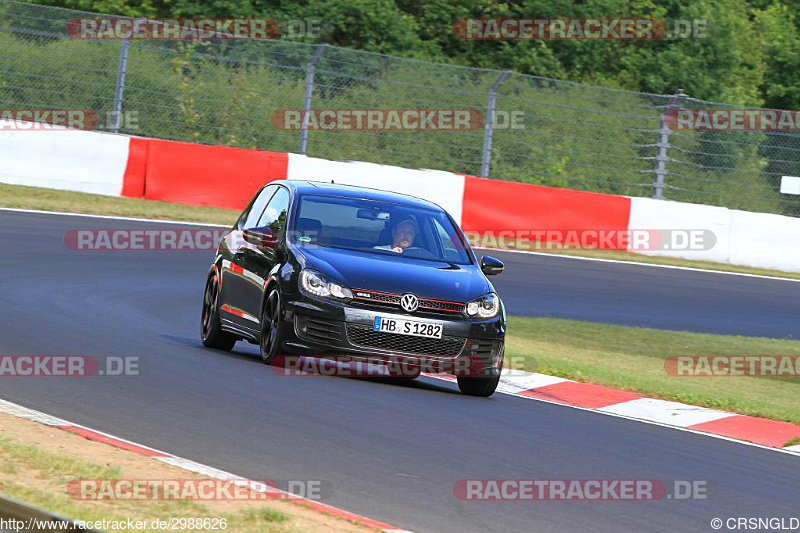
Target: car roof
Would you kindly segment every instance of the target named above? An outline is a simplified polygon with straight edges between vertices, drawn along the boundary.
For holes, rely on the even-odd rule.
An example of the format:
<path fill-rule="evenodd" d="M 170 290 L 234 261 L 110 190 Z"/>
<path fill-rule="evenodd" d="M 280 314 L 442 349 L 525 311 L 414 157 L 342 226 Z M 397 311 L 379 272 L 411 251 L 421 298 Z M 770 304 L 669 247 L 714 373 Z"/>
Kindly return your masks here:
<path fill-rule="evenodd" d="M 428 209 L 444 210 L 441 206 L 427 200 L 408 195 L 377 189 L 342 184 L 323 182 L 292 180 L 281 180 L 275 183 L 282 183 L 299 194 L 310 194 L 333 195 L 343 197 L 381 201 Z"/>

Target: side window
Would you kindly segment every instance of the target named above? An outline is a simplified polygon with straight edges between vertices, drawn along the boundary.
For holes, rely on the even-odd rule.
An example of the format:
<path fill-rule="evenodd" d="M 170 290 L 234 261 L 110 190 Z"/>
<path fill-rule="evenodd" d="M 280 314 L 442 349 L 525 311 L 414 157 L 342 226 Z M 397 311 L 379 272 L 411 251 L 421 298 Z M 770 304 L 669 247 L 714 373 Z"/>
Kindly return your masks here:
<path fill-rule="evenodd" d="M 251 229 L 256 227 L 259 219 L 264 211 L 266 206 L 278 187 L 276 186 L 266 186 L 259 194 L 253 203 L 242 224 L 242 229 Z"/>
<path fill-rule="evenodd" d="M 258 228 L 269 227 L 276 236 L 280 234 L 286 223 L 286 219 L 289 205 L 290 197 L 289 191 L 282 187 L 278 187 L 277 191 L 269 202 L 258 222 Z"/>
<path fill-rule="evenodd" d="M 444 252 L 446 256 L 458 256 L 458 252 L 455 246 L 451 237 L 445 229 L 437 219 L 432 218 L 433 224 L 437 232 Z"/>
<path fill-rule="evenodd" d="M 451 224 L 446 224 L 450 228 L 450 232 L 442 225 L 442 221 L 436 218 L 432 218 L 433 225 L 439 238 L 438 239 L 442 247 L 442 254 L 446 261 L 461 262 L 467 260 L 464 246 Z"/>

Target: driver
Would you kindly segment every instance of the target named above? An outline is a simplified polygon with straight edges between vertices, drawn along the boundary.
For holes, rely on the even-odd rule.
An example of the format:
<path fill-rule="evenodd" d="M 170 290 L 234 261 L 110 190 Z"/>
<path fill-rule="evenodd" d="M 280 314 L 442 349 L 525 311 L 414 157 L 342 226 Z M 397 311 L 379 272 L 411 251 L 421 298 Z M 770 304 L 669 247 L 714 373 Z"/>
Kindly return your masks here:
<path fill-rule="evenodd" d="M 404 250 L 413 246 L 414 240 L 418 231 L 418 227 L 415 221 L 411 218 L 407 218 L 396 224 L 392 230 L 392 235 L 393 241 L 391 245 L 375 246 L 376 249 L 390 250 L 401 254 Z"/>

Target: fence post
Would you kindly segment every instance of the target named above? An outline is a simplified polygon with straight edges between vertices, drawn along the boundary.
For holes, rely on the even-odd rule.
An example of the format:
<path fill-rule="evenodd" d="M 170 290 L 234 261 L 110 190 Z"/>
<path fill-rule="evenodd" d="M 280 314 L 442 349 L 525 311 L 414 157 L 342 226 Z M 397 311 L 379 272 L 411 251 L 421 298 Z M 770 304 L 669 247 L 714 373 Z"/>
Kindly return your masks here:
<path fill-rule="evenodd" d="M 305 83 L 304 108 L 301 135 L 301 142 L 300 153 L 305 154 L 307 150 L 309 113 L 312 99 L 313 86 L 316 64 L 328 45 L 326 44 L 317 45 L 317 47 L 308 66 Z"/>
<path fill-rule="evenodd" d="M 481 171 L 481 177 L 487 178 L 488 176 L 492 145 L 493 131 L 496 99 L 495 95 L 496 91 L 506 80 L 511 75 L 511 71 L 504 71 L 490 89 L 488 101 L 484 135 Z"/>
<path fill-rule="evenodd" d="M 682 89 L 678 89 L 677 93 L 671 98 L 670 103 L 660 115 L 660 119 L 659 140 L 657 145 L 658 149 L 656 158 L 655 171 L 654 190 L 653 199 L 665 200 L 664 189 L 666 188 L 665 177 L 667 173 L 666 164 L 668 160 L 668 150 L 670 146 L 669 137 L 672 132 L 670 128 L 666 126 L 666 114 L 671 110 L 678 107 L 675 103 L 675 98 L 682 98 L 687 97 Z"/>
<path fill-rule="evenodd" d="M 111 129 L 113 133 L 119 133 L 121 118 L 123 95 L 124 90 L 127 64 L 129 40 L 123 39 L 121 43 L 119 55 L 115 94 L 113 105 L 112 120 Z"/>

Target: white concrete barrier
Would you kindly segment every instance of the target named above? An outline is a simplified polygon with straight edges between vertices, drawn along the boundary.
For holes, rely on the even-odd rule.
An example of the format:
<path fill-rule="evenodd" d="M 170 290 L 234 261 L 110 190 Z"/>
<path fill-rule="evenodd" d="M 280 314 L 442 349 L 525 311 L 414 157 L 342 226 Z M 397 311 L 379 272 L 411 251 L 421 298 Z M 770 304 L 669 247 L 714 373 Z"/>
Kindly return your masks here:
<path fill-rule="evenodd" d="M 800 219 L 780 215 L 731 210 L 731 248 L 728 263 L 763 268 L 777 269 L 787 271 L 800 271 Z"/>
<path fill-rule="evenodd" d="M 287 179 L 295 179 L 326 182 L 333 180 L 335 183 L 368 187 L 411 195 L 431 201 L 439 205 L 449 212 L 457 222 L 461 223 L 465 176 L 443 171 L 410 169 L 399 167 L 354 161 L 341 162 L 309 157 L 299 154 L 289 153 Z"/>
<path fill-rule="evenodd" d="M 64 128 L 55 128 L 51 130 L 20 129 L 9 121 L 0 121 L 0 182 L 5 183 L 116 196 L 120 196 L 128 156 L 129 138 L 124 136 Z"/>
<path fill-rule="evenodd" d="M 634 250 L 629 246 L 629 250 L 649 255 L 679 257 L 688 259 L 721 262 L 729 262 L 731 241 L 730 230 L 731 215 L 729 209 L 720 207 L 660 200 L 646 198 L 632 197 L 629 224 L 629 230 L 660 230 L 664 235 L 668 235 L 670 230 L 684 230 L 673 232 L 678 234 L 693 231 L 711 230 L 717 240 L 710 249 L 697 250 L 687 249 Z M 674 248 L 668 243 L 664 244 L 669 248 Z"/>
<path fill-rule="evenodd" d="M 629 229 L 684 230 L 711 230 L 717 238 L 715 247 L 705 250 L 672 250 L 636 251 L 643 254 L 679 257 L 689 259 L 713 261 L 761 268 L 800 272 L 800 218 L 764 213 L 757 213 L 712 206 L 639 198 L 632 198 Z"/>

